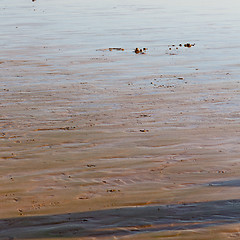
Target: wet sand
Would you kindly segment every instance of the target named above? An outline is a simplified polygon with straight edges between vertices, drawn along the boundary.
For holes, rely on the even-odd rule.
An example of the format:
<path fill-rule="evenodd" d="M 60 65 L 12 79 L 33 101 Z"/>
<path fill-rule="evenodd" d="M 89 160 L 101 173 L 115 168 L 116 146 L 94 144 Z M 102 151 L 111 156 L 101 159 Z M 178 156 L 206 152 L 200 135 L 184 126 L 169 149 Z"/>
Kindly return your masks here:
<path fill-rule="evenodd" d="M 75 34 L 59 43 L 56 37 L 66 33 L 56 28 L 54 39 L 49 40 L 51 27 L 39 23 L 40 38 L 33 44 L 29 43 L 35 33 L 27 41 L 18 28 L 14 33 L 1 26 L 4 30 L 6 40 L 12 34 L 17 37 L 8 45 L 2 43 L 2 55 L 0 59 L 0 215 L 0 239 L 155 239 L 240 239 L 239 210 L 239 188 L 240 184 L 239 173 L 240 168 L 239 155 L 240 134 L 239 127 L 240 74 L 233 48 L 226 48 L 223 61 L 218 62 L 219 48 L 206 51 L 206 47 L 200 39 L 193 48 L 169 49 L 169 45 L 164 42 L 157 46 L 156 41 L 148 42 L 144 40 L 137 45 L 129 42 L 123 47 L 126 51 L 97 51 L 111 46 L 102 45 L 101 39 L 94 44 L 90 41 L 84 49 L 75 44 Z M 23 17 L 24 22 L 37 11 L 39 20 L 44 13 L 48 17 L 44 21 L 50 21 L 53 13 L 44 5 L 32 5 L 21 10 L 31 15 Z M 149 49 L 145 55 L 137 55 L 132 51 L 141 44 Z M 11 5 L 0 10 L 6 15 L 10 15 Z M 23 22 L 17 26 L 25 31 L 30 24 Z M 69 13 L 74 13 L 73 8 L 68 7 Z M 128 9 L 132 14 L 132 5 Z M 8 20 L 8 27 L 13 24 Z"/>
<path fill-rule="evenodd" d="M 83 237 L 96 235 L 91 229 L 97 227 L 107 227 L 114 230 L 106 232 L 109 236 L 136 233 L 132 228 L 140 226 L 138 232 L 148 231 L 148 227 L 141 227 L 144 221 L 156 231 L 168 230 L 171 224 L 153 226 L 155 222 L 172 218 L 181 223 L 186 223 L 178 217 L 178 211 L 170 211 L 166 208 L 163 218 L 157 210 L 152 220 L 147 209 L 142 216 L 142 221 L 116 213 L 117 209 L 124 212 L 124 208 L 138 206 L 157 205 L 156 209 L 162 206 L 186 204 L 186 222 L 193 228 L 202 228 L 208 225 L 229 224 L 228 219 L 238 222 L 239 200 L 239 116 L 235 103 L 239 102 L 239 83 L 233 84 L 224 83 L 217 85 L 193 85 L 183 83 L 173 89 L 154 86 L 149 81 L 149 89 L 142 89 L 126 84 L 123 89 L 101 89 L 88 84 L 67 85 L 55 86 L 53 90 L 49 85 L 44 89 L 18 88 L 1 91 L 1 220 L 4 226 L 0 236 L 13 236 L 20 239 L 23 230 L 23 238 L 38 238 L 38 229 L 28 232 L 28 216 L 35 216 L 40 232 L 49 232 L 53 224 L 51 219 L 59 213 L 58 219 L 71 228 L 75 224 L 80 227 L 82 223 L 77 219 L 68 221 L 63 213 L 79 214 L 81 220 L 84 211 L 93 222 L 86 221 L 83 228 L 87 231 L 86 235 L 79 230 L 76 236 Z M 204 209 L 193 207 L 204 204 L 210 209 L 215 206 L 214 201 L 222 201 L 223 207 L 213 215 L 205 217 L 209 212 Z M 53 237 L 73 235 L 76 229 L 67 233 L 57 226 L 57 230 L 49 234 Z M 238 199 L 231 203 L 232 211 L 226 213 L 224 205 L 233 199 Z M 131 208 L 132 217 L 140 210 L 144 212 L 144 208 Z M 104 217 L 93 211 L 109 209 Z M 19 222 L 20 226 L 12 232 L 12 222 Z M 157 88 L 155 95 L 147 92 L 152 88 Z M 112 214 L 118 218 L 112 227 Z M 36 217 L 41 215 L 52 215 L 44 218 Z M 99 100 L 96 95 L 105 97 Z M 189 229 L 183 225 L 180 229 Z M 44 227 L 42 231 L 41 220 Z M 109 221 L 108 225 L 103 221 Z"/>

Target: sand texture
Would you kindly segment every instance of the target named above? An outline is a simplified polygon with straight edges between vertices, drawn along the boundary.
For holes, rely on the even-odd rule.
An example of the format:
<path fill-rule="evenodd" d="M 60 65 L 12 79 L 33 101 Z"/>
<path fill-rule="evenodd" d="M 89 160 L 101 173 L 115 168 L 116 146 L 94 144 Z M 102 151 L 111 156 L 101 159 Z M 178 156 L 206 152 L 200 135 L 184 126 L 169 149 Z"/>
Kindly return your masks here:
<path fill-rule="evenodd" d="M 191 240 L 240 239 L 240 160 L 240 112 L 240 75 L 237 50 L 239 46 L 236 36 L 230 38 L 227 46 L 219 37 L 222 33 L 235 34 L 236 25 L 229 26 L 217 13 L 223 13 L 224 4 L 220 1 L 215 17 L 219 20 L 212 23 L 217 32 L 206 44 L 204 36 L 210 36 L 211 30 L 204 21 L 199 21 L 206 5 L 190 6 L 187 1 L 179 8 L 173 8 L 174 0 L 163 6 L 162 1 L 147 3 L 124 3 L 107 1 L 103 3 L 82 3 L 58 1 L 12 2 L 4 0 L 1 8 L 0 25 L 2 32 L 0 64 L 0 240 L 27 239 L 169 239 Z M 239 18 L 233 4 L 226 13 L 230 23 Z M 206 3 L 210 10 L 205 13 L 209 20 L 215 5 Z M 156 25 L 143 21 L 143 15 L 156 20 Z M 134 52 L 135 47 L 148 48 L 144 54 Z M 190 47 L 177 46 L 188 42 L 196 44 Z M 183 22 L 177 21 L 184 16 L 192 17 L 192 23 L 183 17 Z M 166 21 L 176 15 L 176 21 Z M 181 43 L 178 36 L 183 32 Z M 192 35 L 186 30 L 192 29 Z"/>

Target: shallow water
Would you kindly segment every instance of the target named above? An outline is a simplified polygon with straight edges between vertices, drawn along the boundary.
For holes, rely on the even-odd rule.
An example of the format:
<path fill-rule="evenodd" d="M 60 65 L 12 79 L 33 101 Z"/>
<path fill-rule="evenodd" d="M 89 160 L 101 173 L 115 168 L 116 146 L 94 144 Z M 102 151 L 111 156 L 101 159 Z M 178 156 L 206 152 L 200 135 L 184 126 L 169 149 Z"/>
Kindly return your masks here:
<path fill-rule="evenodd" d="M 53 1 L 42 0 L 34 2 L 24 0 L 14 1 L 2 0 L 0 20 L 1 38 L 0 42 L 1 52 L 0 61 L 21 60 L 12 67 L 21 71 L 20 80 L 8 72 L 2 75 L 2 80 L 5 84 L 9 82 L 30 84 L 42 82 L 80 82 L 83 78 L 92 81 L 99 81 L 103 84 L 110 84 L 114 81 L 121 84 L 121 79 L 133 79 L 137 77 L 156 76 L 163 74 L 182 75 L 190 76 L 192 82 L 205 81 L 237 81 L 239 74 L 239 41 L 240 16 L 238 11 L 240 3 L 234 0 L 228 1 L 179 1 L 175 0 L 167 1 L 113 1 L 109 0 L 101 1 L 86 1 L 78 0 L 62 1 Z M 174 46 L 170 52 L 168 45 L 188 43 L 195 43 L 195 47 L 189 48 L 180 47 L 177 51 Z M 122 52 L 95 51 L 99 49 L 107 49 L 111 47 L 120 47 L 126 50 Z M 149 49 L 146 55 L 137 55 L 132 52 L 136 47 Z M 32 78 L 26 73 L 36 71 L 49 74 L 43 77 Z"/>

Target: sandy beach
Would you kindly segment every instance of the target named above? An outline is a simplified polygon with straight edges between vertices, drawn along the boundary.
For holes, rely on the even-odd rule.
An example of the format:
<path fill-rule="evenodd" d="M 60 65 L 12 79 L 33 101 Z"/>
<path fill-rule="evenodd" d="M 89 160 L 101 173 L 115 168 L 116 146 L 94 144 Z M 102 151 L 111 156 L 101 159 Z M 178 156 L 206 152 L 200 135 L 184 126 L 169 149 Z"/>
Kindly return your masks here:
<path fill-rule="evenodd" d="M 230 24 L 239 19 L 233 4 L 226 8 L 221 0 L 212 20 L 209 14 L 215 7 L 213 2 L 205 12 L 206 2 L 194 7 L 186 0 L 180 8 L 170 8 L 178 3 L 171 0 L 166 6 L 160 1 L 132 3 L 106 1 L 102 5 L 73 0 L 68 2 L 24 1 L 9 3 L 4 0 L 0 10 L 2 14 L 0 28 L 2 32 L 0 64 L 0 239 L 185 239 L 240 239 L 240 177 L 240 150 L 239 109 L 240 97 L 239 44 L 234 36 L 239 24 Z M 134 54 L 135 47 L 148 48 L 145 54 Z M 205 26 L 217 29 L 207 43 L 204 38 L 212 31 Z M 226 33 L 230 36 L 228 44 L 219 37 Z M 209 22 L 200 21 L 204 12 Z M 114 47 L 123 48 L 123 51 L 108 49 Z M 184 43 L 192 43 L 193 47 L 184 47 Z M 148 25 L 154 17 L 156 25 Z M 174 14 L 176 22 L 168 21 Z M 141 22 L 142 16 L 148 16 L 146 21 Z M 228 22 L 221 18 L 223 11 Z M 198 30 L 190 26 L 198 24 Z M 188 17 L 192 17 L 193 21 L 189 23 Z M 180 26 L 184 34 L 180 35 Z M 160 28 L 162 32 L 154 31 Z"/>

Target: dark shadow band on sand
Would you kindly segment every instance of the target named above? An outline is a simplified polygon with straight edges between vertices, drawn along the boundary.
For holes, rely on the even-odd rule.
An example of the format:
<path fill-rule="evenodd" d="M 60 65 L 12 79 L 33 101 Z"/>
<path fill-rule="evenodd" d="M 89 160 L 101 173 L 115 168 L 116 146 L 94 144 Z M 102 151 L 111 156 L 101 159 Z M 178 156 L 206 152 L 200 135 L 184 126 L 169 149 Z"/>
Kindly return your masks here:
<path fill-rule="evenodd" d="M 24 217 L 4 219 L 0 219 L 0 239 L 19 239 L 40 238 L 95 237 L 107 237 L 120 236 L 148 232 L 153 232 L 169 230 L 181 230 L 194 229 L 227 224 L 240 223 L 240 199 L 228 200 L 205 202 L 201 202 L 189 204 L 163 205 L 156 206 L 134 207 L 76 213 L 42 216 Z"/>
<path fill-rule="evenodd" d="M 234 180 L 219 181 L 215 181 L 208 184 L 209 186 L 216 187 L 239 187 L 240 185 L 240 179 L 232 179 Z"/>

